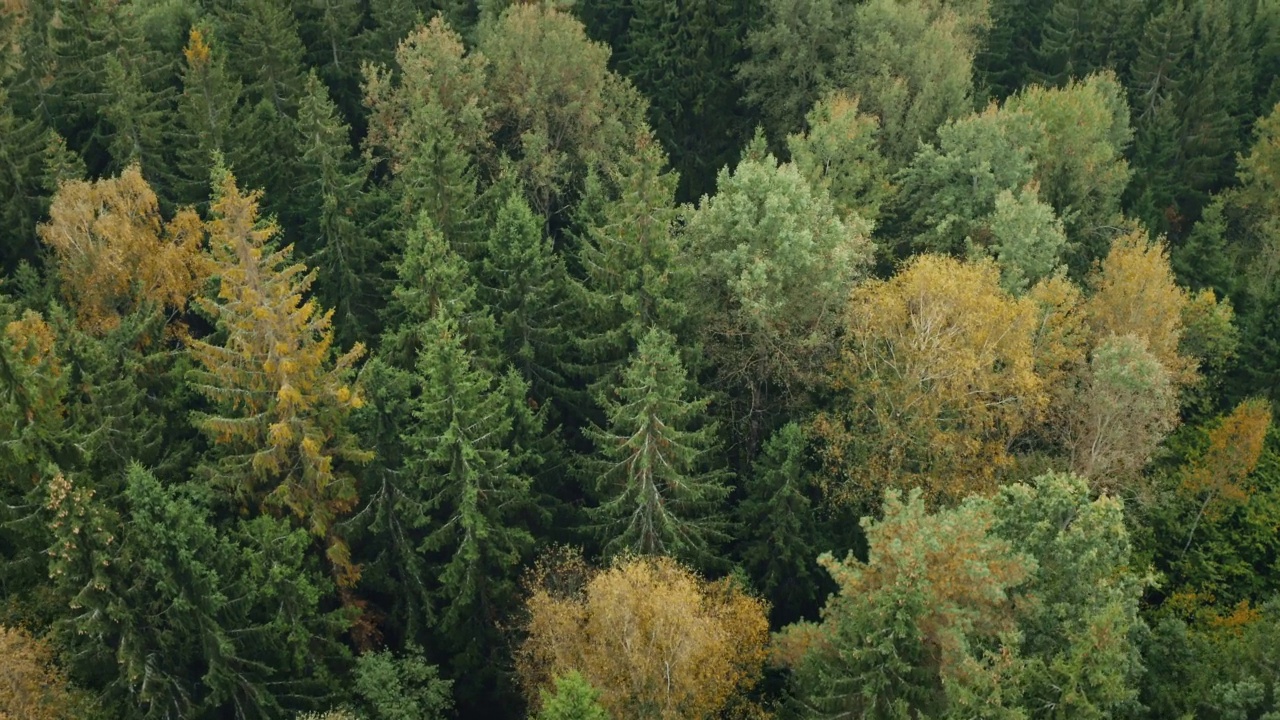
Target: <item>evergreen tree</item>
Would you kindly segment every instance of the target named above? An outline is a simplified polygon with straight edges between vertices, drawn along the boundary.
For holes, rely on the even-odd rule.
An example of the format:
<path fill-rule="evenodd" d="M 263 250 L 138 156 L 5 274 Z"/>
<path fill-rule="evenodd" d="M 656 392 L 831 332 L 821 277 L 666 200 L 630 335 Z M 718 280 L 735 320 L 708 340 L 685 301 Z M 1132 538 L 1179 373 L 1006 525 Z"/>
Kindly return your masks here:
<path fill-rule="evenodd" d="M 736 510 L 741 562 L 756 588 L 770 601 L 771 615 L 775 625 L 785 624 L 811 615 L 816 608 L 820 586 L 815 559 L 820 554 L 817 517 L 811 498 L 813 488 L 805 466 L 808 440 L 799 424 L 791 423 L 781 428 L 766 442 L 750 476 L 745 480 L 745 497 Z"/>
<path fill-rule="evenodd" d="M 177 105 L 178 119 L 174 126 L 175 167 L 178 177 L 176 197 L 180 203 L 204 203 L 209 197 L 208 179 L 216 153 L 222 153 L 235 164 L 241 85 L 227 71 L 223 51 L 215 53 L 210 44 L 207 27 L 192 27 L 184 52 L 185 64 L 182 73 L 182 92 Z"/>
<path fill-rule="evenodd" d="M 590 220 L 578 249 L 577 262 L 584 278 L 575 287 L 577 329 L 574 338 L 584 362 L 588 382 L 599 389 L 616 381 L 618 371 L 651 328 L 656 327 L 673 334 L 681 330 L 687 312 L 683 302 L 690 276 L 688 267 L 680 262 L 680 248 L 674 233 L 676 210 L 672 207 L 677 178 L 664 170 L 665 156 L 651 134 L 638 135 L 635 150 L 607 182 L 597 177 L 589 182 L 584 203 L 595 197 L 608 195 L 597 216 Z"/>
<path fill-rule="evenodd" d="M 293 216 L 306 218 L 299 245 L 300 254 L 310 266 L 318 269 L 317 295 L 324 306 L 335 308 L 339 338 L 348 341 L 371 332 L 375 314 L 372 281 L 378 256 L 373 245 L 376 240 L 367 234 L 368 221 L 364 213 L 368 204 L 364 200 L 367 178 L 367 167 L 351 158 L 348 127 L 339 117 L 324 85 L 314 71 L 309 74 L 299 110 L 296 128 L 299 151 L 299 179 Z"/>
<path fill-rule="evenodd" d="M 244 92 L 249 103 L 254 104 L 266 100 L 281 117 L 291 117 L 296 110 L 304 90 L 305 68 L 305 49 L 299 37 L 297 23 L 290 3 L 285 0 L 218 0 L 214 14 L 220 37 L 225 40 L 230 68 L 244 84 Z"/>
<path fill-rule="evenodd" d="M 119 497 L 74 482 L 59 472 L 48 484 L 49 524 L 58 547 L 51 555 L 49 573 L 57 593 L 80 612 L 64 621 L 63 634 L 86 677 L 94 678 L 97 667 L 113 668 L 102 681 L 102 704 L 122 718 L 185 717 L 250 719 L 304 708 L 301 698 L 322 699 L 328 690 L 327 666 L 343 652 L 332 639 L 341 621 L 318 607 L 326 585 L 306 558 L 307 536 L 266 517 L 239 526 L 229 536 L 218 533 L 210 523 L 208 511 L 181 490 L 165 488 L 140 465 L 130 465 Z"/>
<path fill-rule="evenodd" d="M 483 368 L 465 346 L 465 335 L 454 318 L 444 312 L 428 321 L 422 332 L 426 343 L 418 355 L 415 372 L 421 378 L 420 395 L 411 403 L 412 423 L 403 431 L 406 448 L 405 478 L 431 519 L 418 550 L 432 559 L 432 598 L 436 628 L 450 654 L 462 697 L 468 703 L 494 702 L 493 690 L 497 683 L 495 654 L 500 651 L 497 623 L 509 611 L 518 594 L 516 571 L 527 558 L 534 542 L 525 521 L 532 504 L 528 471 L 535 460 L 518 450 L 529 444 L 514 441 L 514 431 L 538 426 L 534 419 L 515 415 L 533 413 L 526 402 L 527 386 L 514 371 L 499 376 Z"/>
<path fill-rule="evenodd" d="M 269 244 L 276 231 L 274 224 L 258 221 L 258 193 L 242 194 L 231 174 L 220 168 L 215 174 L 216 196 L 209 225 L 211 253 L 219 283 L 217 295 L 198 297 L 198 307 L 217 323 L 220 333 L 207 339 L 190 339 L 187 344 L 202 370 L 194 375 L 194 386 L 214 403 L 211 412 L 198 414 L 196 424 L 222 450 L 212 468 L 213 482 L 242 506 L 254 504 L 295 515 L 322 543 L 340 586 L 351 587 L 360 572 L 351 562 L 346 542 L 336 531 L 335 520 L 355 508 L 358 497 L 349 464 L 367 462 L 371 454 L 359 448 L 347 424 L 347 415 L 363 403 L 360 394 L 347 383 L 346 374 L 364 350 L 359 344 L 335 360 L 332 355 L 331 311 L 321 312 L 313 300 L 302 301 L 316 274 L 299 264 L 289 264 L 291 248 L 277 249 Z"/>
<path fill-rule="evenodd" d="M 560 257 L 554 253 L 551 240 L 543 236 L 543 223 L 517 193 L 512 193 L 500 205 L 490 230 L 481 272 L 481 301 L 493 314 L 500 333 L 502 354 L 523 376 L 541 403 L 557 395 L 566 384 L 562 360 L 569 351 L 569 338 L 561 325 L 566 299 L 566 272 Z"/>
<path fill-rule="evenodd" d="M 599 692 L 576 670 L 555 679 L 555 692 L 541 691 L 542 708 L 536 716 L 536 720 L 609 720 L 609 715 L 598 702 Z"/>
<path fill-rule="evenodd" d="M 728 492 L 717 446 L 715 425 L 705 416 L 709 398 L 688 399 L 689 381 L 675 351 L 673 337 L 654 328 L 643 337 L 612 393 L 598 393 L 598 401 L 607 416 L 607 427 L 590 427 L 585 432 L 595 445 L 597 455 L 583 464 L 593 480 L 602 503 L 591 513 L 598 522 L 606 553 L 666 554 L 706 562 L 714 558 L 714 546 L 722 536 L 717 515 Z"/>
<path fill-rule="evenodd" d="M 749 131 L 748 125 L 736 110 L 740 94 L 733 74 L 735 66 L 746 57 L 744 45 L 748 23 L 758 10 L 756 0 L 715 0 L 690 4 L 661 0 L 631 0 L 624 12 L 629 16 L 626 33 L 610 42 L 618 72 L 630 79 L 649 101 L 649 122 L 675 162 L 681 181 L 680 198 L 697 198 L 714 189 L 715 173 L 730 161 Z"/>
<path fill-rule="evenodd" d="M 173 99 L 171 91 L 163 93 L 150 91 L 144 84 L 141 67 L 127 66 L 115 56 L 107 58 L 106 77 L 106 93 L 109 99 L 102 112 L 112 128 L 108 149 L 113 169 L 118 172 L 131 165 L 140 165 L 151 180 L 152 185 L 167 193 L 174 184 L 164 137 L 172 110 L 171 103 Z"/>
<path fill-rule="evenodd" d="M 317 70 L 328 86 L 341 115 L 351 118 L 357 115 L 360 108 L 360 96 L 359 89 L 361 57 L 357 37 L 365 12 L 365 3 L 360 0 L 307 0 L 292 4 L 298 20 L 298 33 L 306 48 L 305 66 Z"/>
<path fill-rule="evenodd" d="M 4 88 L 0 86 L 0 229 L 0 267 L 11 271 L 21 259 L 34 259 L 37 247 L 35 225 L 42 213 L 41 190 L 41 139 L 47 131 L 39 122 L 16 115 L 14 104 Z"/>

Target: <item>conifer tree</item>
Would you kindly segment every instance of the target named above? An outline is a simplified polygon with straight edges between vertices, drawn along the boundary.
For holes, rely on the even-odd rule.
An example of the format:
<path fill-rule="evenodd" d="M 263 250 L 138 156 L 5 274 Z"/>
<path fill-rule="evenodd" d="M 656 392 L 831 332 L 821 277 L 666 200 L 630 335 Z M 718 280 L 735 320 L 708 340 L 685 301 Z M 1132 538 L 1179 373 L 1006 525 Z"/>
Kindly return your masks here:
<path fill-rule="evenodd" d="M 753 0 L 715 0 L 692 4 L 674 3 L 669 0 L 630 0 L 626 33 L 609 42 L 616 52 L 615 63 L 619 73 L 629 78 L 650 102 L 648 120 L 674 160 L 682 182 L 680 197 L 696 199 L 714 188 L 715 173 L 730 161 L 750 129 L 735 110 L 740 92 L 733 76 L 735 66 L 745 57 L 744 44 L 749 19 L 754 16 L 757 3 Z"/>
<path fill-rule="evenodd" d="M 45 127 L 38 121 L 17 115 L 11 95 L 0 85 L 0 224 L 5 229 L 0 246 L 0 266 L 7 270 L 15 267 L 20 260 L 34 258 L 37 247 L 35 226 L 42 213 L 40 196 L 41 174 L 41 139 L 46 133 Z"/>
<path fill-rule="evenodd" d="M 600 504 L 592 513 L 599 526 L 606 554 L 630 553 L 673 555 L 705 563 L 714 557 L 714 546 L 722 536 L 718 516 L 728 491 L 718 451 L 715 426 L 706 416 L 709 398 L 688 399 L 690 383 L 674 349 L 674 338 L 655 327 L 642 338 L 612 393 L 598 393 L 598 401 L 607 416 L 607 426 L 587 428 L 586 434 L 594 443 L 597 455 L 583 464 L 596 486 Z"/>
<path fill-rule="evenodd" d="M 817 514 L 811 500 L 812 485 L 805 466 L 808 440 L 799 424 L 792 423 L 782 427 L 766 442 L 749 478 L 745 482 L 745 497 L 736 510 L 736 525 L 741 561 L 754 585 L 770 602 L 772 620 L 777 624 L 785 624 L 813 614 L 818 598 L 819 581 L 815 559 L 820 552 L 819 545 Z"/>
<path fill-rule="evenodd" d="M 318 607 L 326 584 L 306 559 L 307 535 L 266 517 L 242 524 L 229 534 L 219 533 L 210 522 L 208 511 L 180 489 L 166 488 L 137 463 L 128 468 L 123 489 L 114 495 L 57 474 L 48 484 L 49 525 L 57 544 L 48 565 L 55 592 L 79 612 L 64 622 L 63 634 L 76 656 L 114 669 L 101 683 L 101 703 L 123 718 L 182 717 L 228 717 L 244 720 L 300 709 L 299 696 L 323 697 L 327 690 L 327 666 L 338 651 L 331 635 L 340 629 L 340 619 Z"/>
<path fill-rule="evenodd" d="M 219 35 L 226 42 L 228 63 L 244 85 L 245 96 L 252 105 L 265 100 L 282 116 L 289 117 L 295 112 L 304 89 L 305 69 L 304 62 L 305 50 L 298 34 L 297 22 L 290 3 L 283 0 L 237 0 L 233 2 L 222 0 L 216 2 L 215 17 L 218 23 Z"/>
<path fill-rule="evenodd" d="M 418 354 L 415 372 L 421 379 L 420 394 L 410 405 L 412 423 L 403 431 L 406 448 L 405 478 L 429 519 L 418 550 L 431 559 L 433 615 L 439 636 L 453 657 L 452 667 L 464 681 L 459 689 L 470 703 L 483 702 L 497 683 L 493 654 L 499 651 L 496 626 L 518 596 L 516 571 L 532 551 L 533 538 L 524 520 L 532 506 L 529 470 L 536 458 L 527 457 L 513 436 L 517 430 L 537 427 L 536 419 L 515 414 L 533 414 L 527 402 L 511 402 L 527 398 L 527 385 L 513 370 L 501 376 L 484 369 L 464 346 L 465 336 L 455 319 L 445 313 L 429 320 L 423 331 L 425 344 Z"/>
<path fill-rule="evenodd" d="M 614 195 L 602 203 L 599 215 L 591 220 L 578 247 L 577 261 L 584 278 L 575 287 L 577 331 L 574 338 L 584 361 L 587 380 L 594 385 L 616 382 L 616 374 L 650 329 L 656 327 L 673 334 L 681 330 L 687 314 L 683 301 L 691 275 L 687 266 L 679 261 L 681 251 L 674 233 L 676 214 L 673 203 L 677 180 L 674 174 L 664 171 L 665 155 L 653 136 L 647 133 L 637 135 L 635 149 L 607 180 L 598 178 L 588 183 L 587 198 L 605 194 L 607 185 L 614 188 Z"/>
<path fill-rule="evenodd" d="M 208 179 L 215 153 L 223 153 L 234 165 L 239 118 L 238 108 L 241 96 L 241 84 L 227 71 L 224 52 L 219 48 L 217 52 L 211 47 L 208 28 L 199 26 L 191 28 L 186 46 L 183 51 L 185 63 L 181 76 L 182 92 L 177 105 L 178 120 L 175 126 L 173 141 L 175 156 L 175 167 L 178 177 L 176 197 L 182 203 L 204 203 L 209 197 Z"/>
<path fill-rule="evenodd" d="M 293 514 L 323 543 L 339 585 L 349 587 L 358 577 L 345 542 L 333 522 L 356 507 L 357 495 L 349 464 L 369 461 L 371 455 L 358 447 L 347 425 L 347 415 L 363 403 L 345 377 L 365 348 L 358 344 L 335 360 L 332 355 L 331 311 L 321 311 L 313 300 L 302 301 L 316 274 L 290 262 L 291 247 L 277 248 L 271 244 L 277 226 L 258 220 L 258 193 L 243 194 L 228 171 L 215 170 L 216 195 L 209 230 L 212 259 L 219 286 L 217 294 L 198 297 L 198 305 L 218 326 L 220 333 L 207 339 L 190 339 L 187 345 L 202 368 L 194 377 L 194 386 L 215 404 L 211 412 L 199 414 L 196 423 L 222 451 L 212 469 L 214 482 L 238 502 Z"/>
<path fill-rule="evenodd" d="M 543 224 L 519 195 L 513 192 L 499 207 L 489 234 L 481 272 L 483 305 L 491 310 L 500 332 L 502 356 L 519 371 L 542 403 L 559 393 L 557 389 L 565 387 L 563 359 L 569 351 L 569 339 L 561 324 L 566 298 L 567 275 L 561 259 L 554 252 L 551 240 L 543 235 Z"/>
<path fill-rule="evenodd" d="M 144 84 L 143 69 L 135 61 L 127 65 L 120 59 L 114 56 L 107 58 L 105 87 L 108 100 L 102 111 L 111 126 L 111 135 L 107 147 L 113 168 L 118 172 L 131 165 L 140 165 L 153 184 L 167 194 L 173 182 L 164 135 L 172 110 L 173 92 L 153 92 Z"/>
<path fill-rule="evenodd" d="M 318 269 L 317 295 L 324 305 L 335 309 L 339 338 L 350 341 L 361 331 L 367 334 L 374 319 L 374 289 L 371 282 L 378 256 L 373 246 L 374 240 L 366 231 L 368 220 L 364 213 L 368 205 L 363 196 L 366 190 L 367 166 L 352 159 L 349 141 L 350 130 L 340 117 L 324 85 L 313 70 L 308 76 L 298 113 L 296 128 L 299 151 L 299 184 L 293 216 L 306 218 L 299 244 L 300 253 L 310 266 Z"/>
<path fill-rule="evenodd" d="M 403 226 L 411 226 L 420 211 L 428 211 L 428 218 L 458 252 L 467 252 L 477 233 L 471 211 L 477 195 L 477 159 L 488 156 L 490 113 L 486 99 L 484 69 L 487 61 L 476 53 L 467 54 L 460 36 L 438 17 L 415 31 L 396 49 L 397 75 L 379 65 L 365 69 L 364 101 L 369 113 L 369 131 L 364 150 L 386 165 L 394 177 L 392 209 Z"/>

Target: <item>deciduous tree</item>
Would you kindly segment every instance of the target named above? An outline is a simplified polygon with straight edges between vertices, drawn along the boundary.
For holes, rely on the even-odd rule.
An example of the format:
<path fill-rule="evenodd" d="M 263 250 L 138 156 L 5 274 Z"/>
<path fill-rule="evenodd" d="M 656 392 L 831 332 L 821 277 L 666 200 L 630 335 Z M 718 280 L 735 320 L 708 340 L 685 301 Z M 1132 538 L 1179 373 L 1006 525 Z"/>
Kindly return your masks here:
<path fill-rule="evenodd" d="M 334 527 L 335 520 L 353 509 L 358 501 L 350 464 L 367 462 L 372 455 L 358 446 L 345 418 L 364 401 L 346 376 L 365 348 L 361 345 L 333 359 L 332 311 L 321 311 L 313 300 L 302 300 L 316 273 L 290 261 L 291 247 L 277 248 L 271 244 L 277 226 L 258 220 L 258 193 L 243 193 L 225 169 L 215 177 L 216 196 L 208 229 L 217 293 L 197 298 L 198 307 L 217 323 L 220 333 L 205 339 L 191 338 L 187 344 L 202 370 L 194 377 L 194 386 L 215 404 L 210 412 L 200 414 L 195 423 L 220 447 L 213 480 L 239 502 L 291 513 L 324 542 L 339 585 L 354 585 L 359 570 L 350 563 L 349 549 Z"/>
<path fill-rule="evenodd" d="M 689 719 L 715 716 L 734 701 L 743 701 L 757 681 L 765 658 L 768 629 L 764 604 L 748 595 L 731 580 L 705 581 L 668 557 L 623 558 L 604 570 L 592 571 L 573 558 L 535 574 L 526 604 L 528 634 L 517 655 L 517 672 L 531 701 L 556 678 L 575 670 L 600 692 L 599 702 L 611 717 Z M 554 706 L 555 696 L 542 711 Z"/>

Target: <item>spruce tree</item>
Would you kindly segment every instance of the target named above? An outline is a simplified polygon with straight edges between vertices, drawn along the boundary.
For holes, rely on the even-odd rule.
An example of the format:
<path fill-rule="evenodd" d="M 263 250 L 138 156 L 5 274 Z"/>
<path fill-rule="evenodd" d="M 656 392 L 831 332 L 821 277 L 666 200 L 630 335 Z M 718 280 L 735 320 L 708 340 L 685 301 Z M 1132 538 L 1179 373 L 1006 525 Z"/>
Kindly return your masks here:
<path fill-rule="evenodd" d="M 107 149 L 110 155 L 112 169 L 118 172 L 134 164 L 140 165 L 153 186 L 167 193 L 173 186 L 173 177 L 165 141 L 165 131 L 171 121 L 173 96 L 171 92 L 153 92 L 144 84 L 143 69 L 135 62 L 128 64 L 113 56 L 106 59 L 106 85 L 107 103 L 102 112 L 112 127 Z"/>
<path fill-rule="evenodd" d="M 375 311 L 372 282 L 376 277 L 377 256 L 373 238 L 366 231 L 370 220 L 364 215 L 369 204 L 365 199 L 368 166 L 353 159 L 349 142 L 349 129 L 339 116 L 326 88 L 313 70 L 308 76 L 295 128 L 299 149 L 298 184 L 292 215 L 306 219 L 300 234 L 299 251 L 309 265 L 318 269 L 317 294 L 324 305 L 335 309 L 339 337 L 348 342 L 372 329 Z"/>
<path fill-rule="evenodd" d="M 486 370 L 464 346 L 465 334 L 447 313 L 429 320 L 423 332 L 426 342 L 418 355 L 415 372 L 421 379 L 420 394 L 411 405 L 411 422 L 403 429 L 406 446 L 405 483 L 410 484 L 431 519 L 418 550 L 431 559 L 433 612 L 441 641 L 453 657 L 452 667 L 462 681 L 459 689 L 470 703 L 478 702 L 497 685 L 495 654 L 500 649 L 497 624 L 518 597 L 517 570 L 529 556 L 534 541 L 524 518 L 532 505 L 527 457 L 514 449 L 513 430 L 537 425 L 533 419 L 514 415 L 532 413 L 527 402 L 510 402 L 527 398 L 527 385 L 513 370 L 502 376 Z"/>
<path fill-rule="evenodd" d="M 551 239 L 544 236 L 542 220 L 535 215 L 520 195 L 513 192 L 499 206 L 488 236 L 485 255 L 481 264 L 481 301 L 494 315 L 501 337 L 502 356 L 519 371 L 541 403 L 557 395 L 566 384 L 563 359 L 569 351 L 569 337 L 560 324 L 566 305 L 566 272 L 561 259 L 554 251 Z"/>
<path fill-rule="evenodd" d="M 181 204 L 205 203 L 209 196 L 208 180 L 215 153 L 223 153 L 235 164 L 234 144 L 237 139 L 241 85 L 227 70 L 224 51 L 211 47 L 208 27 L 192 27 L 187 44 L 183 51 L 185 63 L 181 76 L 182 92 L 177 105 L 178 116 L 171 142 L 175 153 L 175 167 L 178 177 L 176 197 Z"/>
<path fill-rule="evenodd" d="M 652 134 L 638 134 L 634 151 L 607 180 L 597 178 L 588 183 L 585 204 L 599 197 L 599 212 L 589 219 L 576 255 L 583 279 L 574 285 L 575 312 L 571 315 L 577 326 L 574 336 L 583 367 L 580 371 L 591 386 L 600 389 L 617 381 L 619 370 L 652 326 L 673 333 L 680 332 L 687 313 L 683 303 L 691 270 L 680 262 L 680 249 L 675 234 L 676 211 L 673 206 L 677 177 L 664 170 L 666 156 Z"/>
<path fill-rule="evenodd" d="M 305 49 L 299 37 L 297 23 L 290 3 L 285 0 L 219 0 L 214 14 L 220 33 L 226 44 L 228 62 L 243 84 L 248 101 L 253 104 L 266 100 L 282 116 L 290 117 L 296 110 L 304 88 L 305 70 Z"/>
<path fill-rule="evenodd" d="M 35 234 L 36 223 L 43 212 L 41 197 L 41 140 L 47 131 L 40 122 L 17 115 L 10 96 L 0 86 L 0 226 L 4 229 L 0 239 L 0 267 L 10 271 L 22 260 L 34 259 L 38 246 Z"/>
<path fill-rule="evenodd" d="M 637 553 L 670 555 L 709 564 L 715 560 L 715 546 L 721 539 L 721 504 L 728 494 L 723 457 L 719 454 L 716 425 L 707 418 L 708 398 L 689 399 L 690 383 L 676 353 L 673 336 L 654 328 L 641 339 L 613 392 L 596 394 L 607 420 L 606 426 L 586 428 L 586 435 L 594 443 L 596 455 L 584 461 L 584 468 L 595 487 L 600 504 L 591 512 L 607 554 Z"/>
<path fill-rule="evenodd" d="M 813 489 L 805 465 L 808 440 L 799 424 L 792 423 L 782 427 L 766 442 L 745 483 L 745 497 L 735 511 L 741 563 L 754 584 L 769 601 L 774 625 L 781 625 L 811 615 L 816 608 L 820 583 L 816 558 L 821 551 L 818 533 L 818 518 L 811 499 Z"/>

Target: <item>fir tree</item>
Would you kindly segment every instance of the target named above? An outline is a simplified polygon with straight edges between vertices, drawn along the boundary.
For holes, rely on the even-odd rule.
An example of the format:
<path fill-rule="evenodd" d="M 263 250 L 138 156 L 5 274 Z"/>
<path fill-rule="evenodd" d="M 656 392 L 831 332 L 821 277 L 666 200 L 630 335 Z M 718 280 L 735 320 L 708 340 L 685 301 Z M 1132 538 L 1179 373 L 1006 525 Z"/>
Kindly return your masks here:
<path fill-rule="evenodd" d="M 607 426 L 587 428 L 586 433 L 595 445 L 597 455 L 583 464 L 593 479 L 601 503 L 592 513 L 599 526 L 606 553 L 666 554 L 706 562 L 713 560 L 714 546 L 722 536 L 717 516 L 728 491 L 718 451 L 715 426 L 706 416 L 709 398 L 688 399 L 689 382 L 674 349 L 674 338 L 655 328 L 643 336 L 613 393 L 598 393 L 598 402 L 607 416 Z"/>

